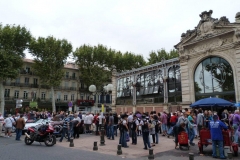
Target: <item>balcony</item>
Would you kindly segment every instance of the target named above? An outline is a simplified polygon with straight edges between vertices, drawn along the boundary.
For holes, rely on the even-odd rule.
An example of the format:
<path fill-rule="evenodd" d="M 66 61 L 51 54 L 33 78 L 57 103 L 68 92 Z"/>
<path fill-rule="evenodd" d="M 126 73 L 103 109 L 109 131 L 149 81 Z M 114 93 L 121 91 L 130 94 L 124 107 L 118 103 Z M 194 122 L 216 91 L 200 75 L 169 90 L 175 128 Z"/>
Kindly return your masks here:
<path fill-rule="evenodd" d="M 65 90 L 76 91 L 76 87 L 66 87 L 58 86 L 60 87 L 56 87 L 53 89 L 58 90 Z"/>
<path fill-rule="evenodd" d="M 20 69 L 20 74 L 27 75 L 35 75 L 32 71 L 28 71 L 24 69 L 22 69 L 21 71 Z"/>
<path fill-rule="evenodd" d="M 8 86 L 24 87 L 34 88 L 38 88 L 40 86 L 38 84 L 34 84 L 24 83 L 18 83 L 8 82 L 4 82 L 3 85 Z"/>
<path fill-rule="evenodd" d="M 65 75 L 64 78 L 66 80 L 76 80 L 78 79 L 74 76 L 69 76 Z"/>

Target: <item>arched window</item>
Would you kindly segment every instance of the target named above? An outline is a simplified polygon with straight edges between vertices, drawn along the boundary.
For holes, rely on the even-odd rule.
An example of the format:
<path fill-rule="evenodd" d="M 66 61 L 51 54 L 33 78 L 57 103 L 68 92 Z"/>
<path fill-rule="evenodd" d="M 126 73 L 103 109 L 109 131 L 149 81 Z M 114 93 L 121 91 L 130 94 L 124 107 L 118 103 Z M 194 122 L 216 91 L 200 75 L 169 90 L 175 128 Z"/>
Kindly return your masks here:
<path fill-rule="evenodd" d="M 225 59 L 218 57 L 210 57 L 206 59 L 205 59 L 201 62 L 200 62 L 195 71 L 194 78 L 194 84 L 196 100 L 212 96 L 215 97 L 223 98 L 230 101 L 235 101 L 235 95 L 234 86 L 233 73 L 232 69 L 230 65 Z"/>

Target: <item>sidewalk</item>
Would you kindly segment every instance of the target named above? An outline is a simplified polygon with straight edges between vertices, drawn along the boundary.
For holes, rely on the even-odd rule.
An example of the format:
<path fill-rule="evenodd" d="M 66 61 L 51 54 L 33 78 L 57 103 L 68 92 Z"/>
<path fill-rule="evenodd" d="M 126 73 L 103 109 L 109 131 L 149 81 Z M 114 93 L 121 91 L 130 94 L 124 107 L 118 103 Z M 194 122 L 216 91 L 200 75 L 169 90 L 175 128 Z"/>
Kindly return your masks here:
<path fill-rule="evenodd" d="M 189 151 L 185 151 L 179 150 L 174 149 L 175 145 L 172 138 L 162 137 L 160 134 L 159 137 L 160 143 L 153 147 L 152 146 L 155 157 L 155 159 L 164 159 L 168 160 L 169 159 L 173 160 L 175 159 L 180 160 L 184 160 L 188 159 L 188 155 L 190 152 L 195 154 L 195 159 L 202 159 L 206 160 L 211 159 L 211 152 L 212 146 L 208 146 L 208 147 L 203 149 L 208 153 L 206 156 L 202 155 L 200 156 L 198 153 L 197 139 L 195 139 L 195 146 L 191 147 Z M 98 151 L 94 151 L 94 152 L 98 152 L 103 154 L 116 155 L 117 155 L 117 148 L 119 141 L 119 137 L 115 137 L 115 140 L 110 140 L 105 138 L 105 144 L 104 146 L 100 146 L 100 136 L 91 135 L 87 134 L 81 134 L 79 139 L 74 139 L 74 148 L 77 149 L 89 151 L 93 151 L 93 145 L 94 141 L 97 141 L 98 147 Z M 146 159 L 150 151 L 142 149 L 144 148 L 143 144 L 143 140 L 141 136 L 139 136 L 137 140 L 138 140 L 138 144 L 136 145 L 131 145 L 131 142 L 128 142 L 128 144 L 129 148 L 122 148 L 123 155 L 119 155 L 123 158 L 145 159 Z M 57 142 L 57 146 L 58 145 L 65 147 L 69 147 L 69 142 L 66 142 L 66 138 L 62 143 Z"/>

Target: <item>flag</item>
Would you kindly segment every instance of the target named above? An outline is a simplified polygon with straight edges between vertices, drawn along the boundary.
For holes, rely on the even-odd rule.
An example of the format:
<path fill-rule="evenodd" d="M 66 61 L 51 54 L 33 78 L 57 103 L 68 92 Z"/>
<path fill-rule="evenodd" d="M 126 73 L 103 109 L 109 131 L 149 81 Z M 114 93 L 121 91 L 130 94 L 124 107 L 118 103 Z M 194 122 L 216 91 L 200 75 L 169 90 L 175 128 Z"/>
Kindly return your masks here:
<path fill-rule="evenodd" d="M 102 104 L 102 112 L 104 112 L 104 104 Z"/>

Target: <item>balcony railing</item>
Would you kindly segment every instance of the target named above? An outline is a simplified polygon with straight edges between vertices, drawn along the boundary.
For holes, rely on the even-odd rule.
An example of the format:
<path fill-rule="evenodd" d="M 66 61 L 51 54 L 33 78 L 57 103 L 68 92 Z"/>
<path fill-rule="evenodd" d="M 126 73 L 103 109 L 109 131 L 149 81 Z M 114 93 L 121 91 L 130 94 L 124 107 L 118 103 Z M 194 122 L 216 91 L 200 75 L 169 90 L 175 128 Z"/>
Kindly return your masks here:
<path fill-rule="evenodd" d="M 4 97 L 5 102 L 10 103 L 16 103 L 17 98 L 18 99 L 22 99 L 24 104 L 24 102 L 27 103 L 33 100 L 33 101 L 37 101 L 39 103 L 52 103 L 52 99 L 50 98 L 40 98 L 42 97 L 38 98 L 31 98 L 30 96 L 28 97 L 17 97 L 19 98 L 15 97 L 10 97 L 10 96 L 8 97 Z M 56 105 L 58 103 L 66 103 L 66 104 L 70 101 L 74 101 L 69 98 L 67 99 L 69 100 L 64 100 L 63 98 L 61 99 L 56 98 L 55 101 Z"/>
<path fill-rule="evenodd" d="M 63 78 L 67 80 L 76 80 L 78 79 L 74 76 L 66 76 L 66 74 Z"/>
<path fill-rule="evenodd" d="M 16 83 L 12 82 L 4 82 L 3 85 L 7 86 L 11 86 L 24 87 L 37 88 L 40 86 L 37 84 L 23 83 L 18 83 L 14 82 Z"/>
<path fill-rule="evenodd" d="M 50 89 L 50 86 L 46 85 L 31 84 L 29 83 L 16 83 L 8 82 L 4 82 L 3 85 L 8 86 L 24 87 L 33 88 L 39 88 L 46 89 Z M 75 87 L 66 87 L 61 86 L 57 87 L 54 87 L 55 90 L 66 90 L 75 91 L 78 89 Z"/>
<path fill-rule="evenodd" d="M 35 75 L 34 72 L 30 71 L 29 71 L 22 69 L 21 71 L 20 69 L 20 74 L 29 75 Z"/>

